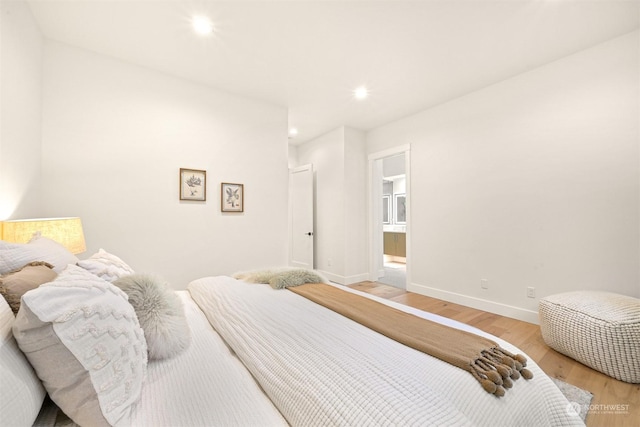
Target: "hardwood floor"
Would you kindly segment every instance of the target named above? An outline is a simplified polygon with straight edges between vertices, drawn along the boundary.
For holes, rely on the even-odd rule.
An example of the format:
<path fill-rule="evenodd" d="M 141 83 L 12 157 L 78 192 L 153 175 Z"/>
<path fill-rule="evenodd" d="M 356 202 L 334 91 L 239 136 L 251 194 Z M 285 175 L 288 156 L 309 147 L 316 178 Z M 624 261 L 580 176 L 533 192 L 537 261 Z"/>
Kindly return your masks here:
<path fill-rule="evenodd" d="M 640 427 L 640 384 L 631 384 L 613 379 L 555 351 L 544 343 L 538 325 L 482 311 L 437 299 L 413 293 L 375 282 L 359 282 L 349 287 L 465 323 L 492 334 L 517 346 L 526 353 L 550 376 L 589 391 L 594 395 L 586 422 L 588 427 L 628 427 Z"/>

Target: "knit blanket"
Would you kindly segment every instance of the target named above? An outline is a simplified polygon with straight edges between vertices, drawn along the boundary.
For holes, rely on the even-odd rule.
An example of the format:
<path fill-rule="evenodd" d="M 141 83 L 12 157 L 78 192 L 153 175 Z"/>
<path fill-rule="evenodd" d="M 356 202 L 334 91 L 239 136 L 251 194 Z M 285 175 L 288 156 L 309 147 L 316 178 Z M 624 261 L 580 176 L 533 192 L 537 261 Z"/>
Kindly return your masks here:
<path fill-rule="evenodd" d="M 513 381 L 520 378 L 531 379 L 534 375 L 526 368 L 527 360 L 522 354 L 514 355 L 491 340 L 474 334 L 424 319 L 372 300 L 322 283 L 287 288 L 291 291 L 340 314 L 398 342 L 432 356 L 471 373 L 480 383 L 485 391 L 499 397 L 505 395 L 505 390 L 512 387 Z"/>

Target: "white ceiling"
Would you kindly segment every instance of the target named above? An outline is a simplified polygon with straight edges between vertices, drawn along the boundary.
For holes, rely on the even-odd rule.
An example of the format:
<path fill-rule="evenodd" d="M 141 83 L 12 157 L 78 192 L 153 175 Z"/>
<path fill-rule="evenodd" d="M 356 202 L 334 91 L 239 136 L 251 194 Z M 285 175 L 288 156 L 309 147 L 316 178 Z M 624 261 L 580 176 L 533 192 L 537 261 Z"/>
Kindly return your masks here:
<path fill-rule="evenodd" d="M 441 103 L 636 29 L 640 27 L 640 10 L 638 0 L 544 0 L 302 1 L 221 1 L 27 0 L 45 37 L 84 48 L 240 95 L 287 107 L 291 126 L 298 128 L 299 134 L 292 142 L 304 142 L 342 125 L 367 130 Z M 189 20 L 193 14 L 206 14 L 217 28 L 212 36 L 202 38 L 192 31 Z M 352 90 L 365 84 L 372 92 L 366 101 L 353 100 Z"/>

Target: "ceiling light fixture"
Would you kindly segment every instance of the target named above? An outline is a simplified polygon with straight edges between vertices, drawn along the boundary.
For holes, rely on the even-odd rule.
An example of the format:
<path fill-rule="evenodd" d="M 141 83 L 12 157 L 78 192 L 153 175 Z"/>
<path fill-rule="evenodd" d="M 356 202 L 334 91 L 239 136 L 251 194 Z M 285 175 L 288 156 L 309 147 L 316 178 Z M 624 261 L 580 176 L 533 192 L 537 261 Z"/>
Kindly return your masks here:
<path fill-rule="evenodd" d="M 199 15 L 192 18 L 192 25 L 195 32 L 201 35 L 207 35 L 213 32 L 213 25 L 211 21 L 205 16 Z"/>
<path fill-rule="evenodd" d="M 361 86 L 354 90 L 354 97 L 359 100 L 363 100 L 367 98 L 369 94 L 368 90 L 365 86 Z"/>

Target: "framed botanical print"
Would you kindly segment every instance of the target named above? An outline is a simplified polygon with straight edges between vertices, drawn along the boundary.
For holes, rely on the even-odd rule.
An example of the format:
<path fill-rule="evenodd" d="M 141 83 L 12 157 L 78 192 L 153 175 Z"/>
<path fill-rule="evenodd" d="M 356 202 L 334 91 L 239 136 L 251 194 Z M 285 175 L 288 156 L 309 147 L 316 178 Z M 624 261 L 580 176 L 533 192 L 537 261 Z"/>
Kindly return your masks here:
<path fill-rule="evenodd" d="M 193 169 L 180 168 L 180 200 L 206 201 L 206 171 Z"/>
<path fill-rule="evenodd" d="M 221 212 L 244 212 L 244 188 L 243 184 L 231 183 L 221 183 Z"/>

